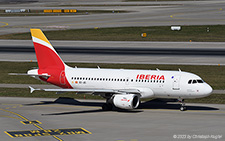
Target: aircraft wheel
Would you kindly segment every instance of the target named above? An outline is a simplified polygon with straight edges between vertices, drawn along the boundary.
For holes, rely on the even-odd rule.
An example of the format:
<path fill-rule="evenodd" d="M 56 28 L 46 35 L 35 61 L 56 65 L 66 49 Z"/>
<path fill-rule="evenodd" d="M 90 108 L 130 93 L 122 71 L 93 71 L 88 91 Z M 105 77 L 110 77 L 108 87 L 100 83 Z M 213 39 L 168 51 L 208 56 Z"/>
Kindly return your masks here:
<path fill-rule="evenodd" d="M 106 103 L 102 105 L 102 110 L 105 111 L 111 111 L 113 107 L 112 104 L 106 104 Z"/>
<path fill-rule="evenodd" d="M 186 107 L 184 106 L 183 105 L 180 109 L 180 111 L 186 111 Z"/>

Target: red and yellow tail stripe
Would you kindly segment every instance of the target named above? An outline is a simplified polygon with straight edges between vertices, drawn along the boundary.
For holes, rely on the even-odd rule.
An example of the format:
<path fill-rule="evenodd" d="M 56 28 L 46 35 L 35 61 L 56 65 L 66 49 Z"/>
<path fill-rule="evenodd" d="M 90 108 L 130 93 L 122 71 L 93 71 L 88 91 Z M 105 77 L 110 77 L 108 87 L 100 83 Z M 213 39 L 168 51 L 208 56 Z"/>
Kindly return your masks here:
<path fill-rule="evenodd" d="M 53 68 L 55 67 L 64 69 L 64 64 L 62 60 L 58 54 L 55 50 L 54 48 L 48 40 L 44 34 L 40 29 L 30 29 L 34 46 L 38 63 L 39 69 Z"/>

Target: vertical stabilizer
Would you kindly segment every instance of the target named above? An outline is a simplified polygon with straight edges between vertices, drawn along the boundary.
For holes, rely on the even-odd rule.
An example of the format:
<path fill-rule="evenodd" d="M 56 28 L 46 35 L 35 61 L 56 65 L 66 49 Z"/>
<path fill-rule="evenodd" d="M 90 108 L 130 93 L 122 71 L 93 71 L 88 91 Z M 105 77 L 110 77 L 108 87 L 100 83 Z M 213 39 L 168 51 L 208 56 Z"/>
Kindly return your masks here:
<path fill-rule="evenodd" d="M 54 68 L 56 67 L 59 68 L 63 69 L 65 67 L 64 63 L 60 57 L 51 44 L 43 33 L 40 29 L 30 29 L 34 46 L 38 63 L 39 69 Z"/>

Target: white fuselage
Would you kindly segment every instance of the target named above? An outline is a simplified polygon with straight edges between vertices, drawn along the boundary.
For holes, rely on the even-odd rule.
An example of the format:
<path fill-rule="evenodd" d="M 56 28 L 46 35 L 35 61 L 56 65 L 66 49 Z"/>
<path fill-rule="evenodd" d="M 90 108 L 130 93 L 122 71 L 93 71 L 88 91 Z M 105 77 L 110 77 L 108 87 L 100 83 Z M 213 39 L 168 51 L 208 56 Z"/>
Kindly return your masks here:
<path fill-rule="evenodd" d="M 178 71 L 173 71 L 151 70 L 137 70 L 115 69 L 103 69 L 97 68 L 99 69 L 83 68 L 76 68 L 66 67 L 65 70 L 66 77 L 71 86 L 75 89 L 81 89 L 85 88 L 96 89 L 112 89 L 116 90 L 123 89 L 129 90 L 130 89 L 135 89 L 139 90 L 141 94 L 141 98 L 157 97 L 160 98 L 179 98 L 183 99 L 192 98 L 198 98 L 208 96 L 212 92 L 212 88 L 206 83 L 198 76 L 194 74 L 186 72 Z M 63 76 L 61 79 L 61 83 L 64 83 Z"/>

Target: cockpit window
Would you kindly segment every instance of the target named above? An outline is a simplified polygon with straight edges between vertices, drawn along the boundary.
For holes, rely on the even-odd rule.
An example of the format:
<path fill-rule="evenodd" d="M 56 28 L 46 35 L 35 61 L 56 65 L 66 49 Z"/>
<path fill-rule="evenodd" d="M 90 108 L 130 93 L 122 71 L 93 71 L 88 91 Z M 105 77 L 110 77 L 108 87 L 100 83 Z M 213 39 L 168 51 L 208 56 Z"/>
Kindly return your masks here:
<path fill-rule="evenodd" d="M 192 80 L 190 80 L 189 79 L 188 84 L 191 84 L 192 82 Z"/>
<path fill-rule="evenodd" d="M 192 84 L 193 84 L 197 83 L 197 80 L 193 80 Z"/>
<path fill-rule="evenodd" d="M 198 83 L 204 83 L 203 80 L 197 80 Z"/>
<path fill-rule="evenodd" d="M 200 79 L 196 80 L 190 80 L 189 79 L 188 84 L 190 84 L 203 83 L 204 83 L 204 81 Z"/>

